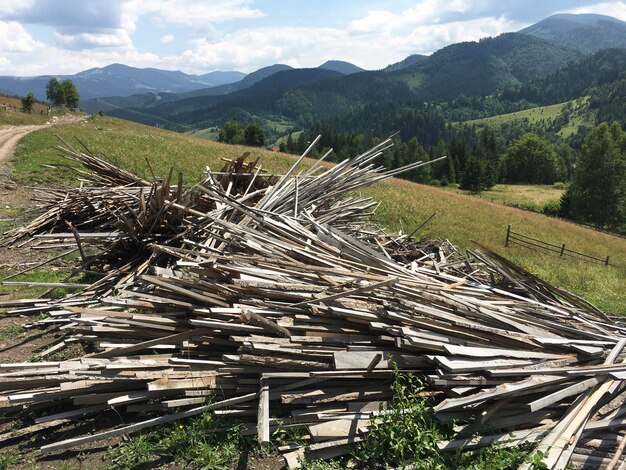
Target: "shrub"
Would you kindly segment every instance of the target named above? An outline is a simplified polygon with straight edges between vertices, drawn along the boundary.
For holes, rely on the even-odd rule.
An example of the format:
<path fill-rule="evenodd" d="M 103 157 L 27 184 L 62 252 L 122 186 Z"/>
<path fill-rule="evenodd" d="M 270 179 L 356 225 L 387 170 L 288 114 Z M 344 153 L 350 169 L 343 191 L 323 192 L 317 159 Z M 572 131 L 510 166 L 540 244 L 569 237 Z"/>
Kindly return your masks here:
<path fill-rule="evenodd" d="M 559 215 L 561 208 L 561 204 L 559 200 L 553 200 L 548 202 L 543 206 L 542 213 L 546 215 L 555 216 Z"/>

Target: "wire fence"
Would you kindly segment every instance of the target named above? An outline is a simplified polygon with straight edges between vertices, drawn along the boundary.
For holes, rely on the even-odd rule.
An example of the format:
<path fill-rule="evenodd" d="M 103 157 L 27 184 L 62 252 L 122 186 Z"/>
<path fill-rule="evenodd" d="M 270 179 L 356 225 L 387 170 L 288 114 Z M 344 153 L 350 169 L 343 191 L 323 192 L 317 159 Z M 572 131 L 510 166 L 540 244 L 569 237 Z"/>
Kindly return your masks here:
<path fill-rule="evenodd" d="M 531 237 L 512 231 L 510 224 L 507 228 L 505 243 L 505 247 L 515 244 L 537 251 L 541 251 L 551 253 L 563 257 L 569 256 L 570 257 L 596 263 L 602 264 L 608 266 L 609 264 L 609 256 L 603 259 L 575 251 L 567 248 L 565 243 L 558 245 L 550 243 Z"/>

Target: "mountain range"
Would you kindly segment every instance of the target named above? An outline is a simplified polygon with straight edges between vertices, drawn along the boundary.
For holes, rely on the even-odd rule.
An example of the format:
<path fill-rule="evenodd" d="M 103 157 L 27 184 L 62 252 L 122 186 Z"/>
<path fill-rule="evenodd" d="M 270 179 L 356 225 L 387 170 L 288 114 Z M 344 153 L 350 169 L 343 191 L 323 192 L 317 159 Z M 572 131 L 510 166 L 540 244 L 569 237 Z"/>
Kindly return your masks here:
<path fill-rule="evenodd" d="M 92 68 L 73 75 L 54 75 L 58 80 L 71 79 L 77 87 L 83 101 L 95 98 L 110 96 L 124 97 L 144 93 L 189 93 L 189 97 L 196 96 L 192 93 L 197 90 L 212 90 L 200 92 L 200 94 L 225 94 L 245 88 L 276 72 L 291 69 L 289 65 L 277 64 L 262 68 L 248 75 L 237 71 L 216 71 L 198 75 L 193 75 L 178 71 L 171 71 L 152 68 L 137 68 L 121 64 L 113 64 L 100 68 Z M 0 76 L 0 93 L 10 95 L 22 96 L 32 91 L 38 100 L 46 100 L 45 88 L 47 83 L 53 75 L 26 77 Z M 345 75 L 365 70 L 350 63 L 337 60 L 329 60 L 317 68 L 339 72 Z"/>
<path fill-rule="evenodd" d="M 184 92 L 209 87 L 213 87 L 238 81 L 246 76 L 240 72 L 227 72 L 217 71 L 199 75 L 192 75 L 177 71 L 170 71 L 151 68 L 136 68 L 121 64 L 112 64 L 105 67 L 88 69 L 73 75 L 54 75 L 58 80 L 71 79 L 78 88 L 82 100 L 105 96 L 127 96 L 133 94 L 149 92 Z M 0 93 L 22 96 L 29 92 L 33 93 L 37 99 L 46 100 L 45 89 L 47 83 L 53 75 L 31 77 L 22 77 L 0 76 Z"/>
<path fill-rule="evenodd" d="M 626 48 L 626 23 L 608 16 L 563 14 L 552 16 L 515 33 L 506 33 L 496 37 L 449 45 L 428 56 L 414 54 L 381 70 L 367 71 L 347 62 L 329 61 L 315 68 L 295 69 L 285 64 L 275 64 L 246 75 L 236 72 L 214 72 L 200 76 L 154 69 L 137 69 L 117 64 L 99 69 L 91 69 L 69 77 L 74 81 L 81 94 L 81 108 L 87 112 L 103 111 L 109 114 L 150 124 L 158 124 L 172 127 L 171 122 L 193 127 L 219 126 L 229 118 L 260 122 L 271 134 L 273 123 L 280 121 L 292 127 L 307 127 L 313 122 L 336 120 L 346 117 L 361 122 L 366 118 L 356 116 L 373 103 L 436 103 L 465 96 L 485 97 L 497 92 L 510 92 L 556 72 L 567 64 L 579 61 L 592 53 L 609 48 Z M 20 78 L 14 77 L 0 77 L 0 92 L 22 95 L 36 87 L 35 93 L 39 98 L 49 77 Z"/>
<path fill-rule="evenodd" d="M 612 34 L 609 39 L 601 32 L 604 25 L 626 33 L 626 23 L 599 15 L 555 15 L 517 33 L 508 33 L 474 42 L 464 42 L 447 46 L 428 56 L 414 54 L 379 71 L 363 71 L 346 63 L 329 62 L 315 69 L 293 69 L 285 65 L 270 66 L 253 73 L 236 83 L 184 93 L 156 93 L 140 94 L 124 98 L 109 98 L 82 102 L 83 109 L 88 112 L 103 111 L 113 115 L 152 124 L 168 125 L 166 121 L 173 121 L 191 127 L 221 125 L 227 118 L 236 117 L 246 121 L 257 119 L 266 124 L 277 119 L 285 119 L 295 127 L 305 127 L 314 121 L 333 119 L 356 112 L 369 104 L 385 99 L 398 101 L 437 102 L 462 96 L 487 96 L 499 90 L 517 88 L 530 81 L 554 72 L 568 63 L 582 58 L 591 51 L 589 47 L 581 50 L 571 36 L 573 30 L 589 38 L 602 36 L 605 46 L 626 47 L 626 36 Z M 327 68 L 338 75 L 319 73 Z"/>

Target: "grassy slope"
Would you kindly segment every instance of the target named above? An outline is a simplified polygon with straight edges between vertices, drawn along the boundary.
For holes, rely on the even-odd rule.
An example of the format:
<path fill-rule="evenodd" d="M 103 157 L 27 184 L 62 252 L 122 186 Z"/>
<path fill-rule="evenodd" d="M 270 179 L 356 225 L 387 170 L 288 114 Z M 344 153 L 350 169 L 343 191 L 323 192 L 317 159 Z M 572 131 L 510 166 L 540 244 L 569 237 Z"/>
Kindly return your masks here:
<path fill-rule="evenodd" d="M 494 202 L 505 205 L 517 207 L 529 207 L 534 206 L 539 210 L 549 202 L 554 201 L 558 202 L 565 190 L 558 189 L 551 185 L 497 184 L 491 189 L 472 196 L 477 197 Z M 469 192 L 458 189 L 454 184 L 443 189 L 461 194 L 470 194 Z"/>
<path fill-rule="evenodd" d="M 0 105 L 6 105 L 10 107 L 9 109 L 0 108 L 0 125 L 19 125 L 40 124 L 44 124 L 48 118 L 47 113 L 47 107 L 40 103 L 35 103 L 33 107 L 33 113 L 29 114 L 20 111 L 21 106 L 21 102 L 20 98 L 0 95 Z"/>
<path fill-rule="evenodd" d="M 475 120 L 466 121 L 463 123 L 471 125 L 473 124 L 480 125 L 499 125 L 519 120 L 526 119 L 531 123 L 535 123 L 544 120 L 553 119 L 559 114 L 566 103 L 560 103 L 552 105 L 532 108 L 512 113 L 503 114 Z"/>
<path fill-rule="evenodd" d="M 48 107 L 42 103 L 36 102 L 33 107 L 33 112 L 29 114 L 20 111 L 21 106 L 21 102 L 20 98 L 3 95 L 0 95 L 0 105 L 7 105 L 9 108 L 0 107 L 0 126 L 7 125 L 33 125 L 44 124 L 51 120 L 47 113 Z M 52 113 L 53 116 L 59 116 L 70 112 L 60 108 L 55 108 Z"/>
<path fill-rule="evenodd" d="M 571 103 L 572 110 L 566 123 L 560 126 L 558 133 L 562 138 L 566 138 L 575 133 L 582 124 L 594 125 L 593 113 L 588 109 L 588 97 L 585 98 L 557 104 L 532 108 L 512 113 L 503 114 L 485 118 L 466 121 L 462 124 L 473 125 L 481 127 L 486 126 L 495 127 L 523 120 L 527 120 L 529 124 L 539 124 L 543 121 L 547 124 L 554 121 L 568 104 Z"/>
<path fill-rule="evenodd" d="M 381 204 L 376 217 L 379 223 L 390 228 L 411 231 L 435 210 L 439 214 L 420 232 L 422 236 L 446 238 L 463 247 L 467 246 L 470 239 L 476 240 L 506 255 L 516 262 L 554 283 L 583 296 L 605 310 L 626 313 L 626 240 L 601 233 L 570 223 L 493 203 L 485 200 L 400 180 L 393 180 L 369 188 L 362 193 L 376 198 Z M 96 117 L 85 123 L 59 126 L 53 130 L 46 129 L 27 135 L 18 147 L 14 173 L 25 180 L 59 178 L 59 174 L 41 166 L 45 162 L 66 163 L 52 147 L 59 143 L 52 133 L 57 133 L 70 142 L 76 137 L 94 152 L 105 155 L 111 161 L 148 178 L 145 158 L 149 158 L 155 173 L 162 175 L 172 167 L 177 171 L 184 171 L 188 182 L 198 180 L 206 165 L 220 166 L 220 158 L 231 158 L 249 149 L 254 157 L 261 156 L 265 169 L 275 172 L 283 172 L 294 162 L 294 157 L 262 150 L 221 144 L 106 117 Z M 614 266 L 597 266 L 537 253 L 520 247 L 503 248 L 506 224 L 511 224 L 516 231 L 553 243 L 566 243 L 569 248 L 600 257 L 610 256 Z"/>

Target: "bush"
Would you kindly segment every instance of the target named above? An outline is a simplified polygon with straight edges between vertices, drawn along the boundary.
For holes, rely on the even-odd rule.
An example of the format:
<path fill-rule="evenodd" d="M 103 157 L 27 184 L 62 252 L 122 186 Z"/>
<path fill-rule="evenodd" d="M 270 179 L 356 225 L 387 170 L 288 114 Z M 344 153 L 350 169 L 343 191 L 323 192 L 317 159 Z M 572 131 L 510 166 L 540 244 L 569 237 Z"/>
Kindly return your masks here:
<path fill-rule="evenodd" d="M 21 98 L 21 111 L 27 113 L 32 113 L 33 109 L 33 105 L 35 104 L 36 100 L 33 94 L 34 93 L 29 92 L 25 97 Z"/>
<path fill-rule="evenodd" d="M 429 185 L 434 186 L 441 186 L 441 181 L 437 179 L 432 179 L 431 181 L 430 179 Z"/>
<path fill-rule="evenodd" d="M 553 185 L 554 188 L 557 189 L 567 189 L 568 186 L 567 183 L 563 182 L 555 182 Z"/>
<path fill-rule="evenodd" d="M 546 215 L 554 216 L 558 216 L 560 212 L 561 208 L 561 204 L 559 200 L 553 200 L 545 204 L 542 210 L 542 213 Z"/>
<path fill-rule="evenodd" d="M 421 460 L 425 460 L 429 462 L 431 468 L 442 468 L 444 464 L 443 456 L 438 452 L 437 442 L 444 437 L 432 414 L 429 402 L 419 394 L 423 389 L 423 382 L 417 375 L 401 373 L 396 371 L 392 386 L 393 398 L 385 414 L 381 416 L 379 421 L 373 421 L 366 441 L 360 444 L 355 450 L 354 457 L 363 466 L 367 468 L 386 468 L 406 465 Z"/>

